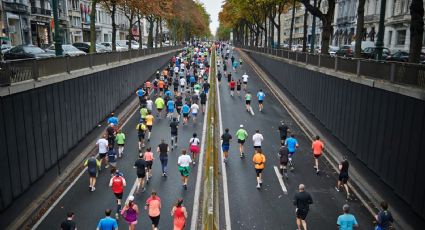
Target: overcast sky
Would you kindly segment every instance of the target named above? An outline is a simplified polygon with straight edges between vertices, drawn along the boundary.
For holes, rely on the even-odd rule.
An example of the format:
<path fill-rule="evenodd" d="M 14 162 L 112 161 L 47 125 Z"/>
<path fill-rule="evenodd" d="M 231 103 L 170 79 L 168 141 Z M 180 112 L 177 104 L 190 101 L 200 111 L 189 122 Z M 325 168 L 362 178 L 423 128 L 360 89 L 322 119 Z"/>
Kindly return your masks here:
<path fill-rule="evenodd" d="M 214 35 L 219 25 L 218 15 L 221 9 L 221 7 L 223 0 L 200 0 L 200 2 L 204 3 L 205 6 L 207 11 L 209 14 L 211 19 L 210 28 L 212 34 Z"/>

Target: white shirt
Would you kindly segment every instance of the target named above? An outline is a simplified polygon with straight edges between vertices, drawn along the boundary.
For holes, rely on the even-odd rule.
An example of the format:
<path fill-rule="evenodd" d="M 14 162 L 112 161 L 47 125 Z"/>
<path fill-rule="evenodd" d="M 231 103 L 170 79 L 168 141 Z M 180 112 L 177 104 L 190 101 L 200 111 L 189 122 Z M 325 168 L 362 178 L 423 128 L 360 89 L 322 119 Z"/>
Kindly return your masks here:
<path fill-rule="evenodd" d="M 199 145 L 200 141 L 198 138 L 191 138 L 190 141 L 190 145 Z"/>
<path fill-rule="evenodd" d="M 200 74 L 202 77 L 204 75 L 205 71 L 204 69 L 201 69 Z"/>
<path fill-rule="evenodd" d="M 199 107 L 197 104 L 192 104 L 191 107 L 192 113 L 198 113 Z"/>
<path fill-rule="evenodd" d="M 102 153 L 107 153 L 108 151 L 108 141 L 106 139 L 102 138 L 100 139 L 96 142 L 96 146 L 97 144 L 98 146 L 99 151 L 97 152 L 104 154 Z"/>
<path fill-rule="evenodd" d="M 174 72 L 177 73 L 179 72 L 179 67 L 177 66 L 174 67 Z"/>
<path fill-rule="evenodd" d="M 263 142 L 263 138 L 262 134 L 258 133 L 255 133 L 252 138 L 253 142 L 254 142 L 254 146 L 261 146 L 262 140 Z"/>
<path fill-rule="evenodd" d="M 178 81 L 180 82 L 180 86 L 185 86 L 186 82 L 186 79 L 182 78 Z"/>
<path fill-rule="evenodd" d="M 148 110 L 152 110 L 153 108 L 153 101 L 150 99 L 149 98 L 146 102 L 146 107 Z"/>
<path fill-rule="evenodd" d="M 242 75 L 243 82 L 248 82 L 248 80 L 249 76 L 247 74 L 243 74 L 245 75 Z"/>
<path fill-rule="evenodd" d="M 182 167 L 188 167 L 192 161 L 190 156 L 188 155 L 182 155 L 178 157 L 178 165 L 180 165 Z"/>
<path fill-rule="evenodd" d="M 185 64 L 183 63 L 180 64 L 180 69 L 184 69 L 185 68 Z"/>

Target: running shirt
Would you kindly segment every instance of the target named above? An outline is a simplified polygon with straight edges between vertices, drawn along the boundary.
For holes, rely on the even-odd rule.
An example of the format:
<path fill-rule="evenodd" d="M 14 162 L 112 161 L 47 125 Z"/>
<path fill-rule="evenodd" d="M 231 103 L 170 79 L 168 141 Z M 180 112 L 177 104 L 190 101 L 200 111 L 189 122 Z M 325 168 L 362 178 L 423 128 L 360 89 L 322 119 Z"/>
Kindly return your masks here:
<path fill-rule="evenodd" d="M 312 144 L 312 148 L 314 156 L 315 155 L 321 155 L 324 148 L 324 146 L 323 142 L 319 140 L 315 140 Z"/>
<path fill-rule="evenodd" d="M 182 111 L 184 113 L 189 113 L 190 109 L 190 108 L 186 103 L 184 106 L 183 104 Z"/>
<path fill-rule="evenodd" d="M 201 98 L 200 102 L 201 100 L 201 104 L 205 104 L 207 99 L 207 96 L 205 92 L 202 92 L 200 95 L 200 100 Z"/>
<path fill-rule="evenodd" d="M 99 153 L 101 154 L 105 154 L 108 150 L 108 141 L 106 139 L 103 138 L 99 139 L 96 143 L 97 146 L 98 144 Z"/>
<path fill-rule="evenodd" d="M 263 101 L 265 97 L 265 96 L 264 92 L 261 91 L 257 93 L 257 97 L 259 101 Z"/>
<path fill-rule="evenodd" d="M 118 124 L 118 118 L 116 117 L 110 117 L 107 121 L 108 124 L 112 124 L 111 123 L 115 125 L 116 127 Z"/>
<path fill-rule="evenodd" d="M 232 89 L 234 89 L 236 84 L 235 81 L 231 81 L 229 84 L 229 87 Z"/>
<path fill-rule="evenodd" d="M 191 157 L 188 155 L 181 155 L 180 157 L 179 155 L 178 161 L 178 165 L 182 167 L 189 167 L 190 163 L 192 163 Z"/>
<path fill-rule="evenodd" d="M 294 153 L 297 147 L 298 147 L 298 143 L 296 139 L 292 137 L 290 137 L 285 140 L 285 145 L 287 146 L 288 150 L 290 153 Z"/>
<path fill-rule="evenodd" d="M 126 138 L 124 133 L 118 133 L 116 136 L 115 140 L 118 145 L 122 145 L 126 142 L 125 141 Z"/>
<path fill-rule="evenodd" d="M 100 168 L 100 161 L 97 159 L 93 157 L 89 157 L 91 158 L 85 160 L 84 165 L 85 166 L 87 166 L 87 169 L 89 173 L 96 173 L 98 168 Z"/>
<path fill-rule="evenodd" d="M 248 132 L 247 134 L 246 130 L 242 129 L 239 129 L 236 133 L 236 137 L 240 140 L 245 140 L 248 136 Z"/>
<path fill-rule="evenodd" d="M 148 113 L 148 109 L 146 108 L 141 108 L 140 110 L 140 114 L 142 119 L 145 119 Z"/>
<path fill-rule="evenodd" d="M 169 111 L 173 111 L 174 109 L 174 101 L 170 100 L 167 102 L 167 108 Z"/>
<path fill-rule="evenodd" d="M 194 90 L 198 92 L 201 90 L 201 85 L 200 84 L 196 84 L 194 87 Z"/>
<path fill-rule="evenodd" d="M 108 151 L 107 156 L 108 156 L 108 160 L 111 164 L 112 163 L 116 162 L 116 158 L 117 154 L 115 150 L 112 148 Z"/>
<path fill-rule="evenodd" d="M 173 121 L 170 123 L 171 133 L 173 135 L 177 135 L 178 133 L 178 123 L 177 121 Z"/>
<path fill-rule="evenodd" d="M 137 94 L 140 98 L 141 97 L 145 94 L 145 91 L 142 89 L 138 89 L 140 90 L 137 90 Z"/>
<path fill-rule="evenodd" d="M 358 224 L 356 219 L 353 214 L 345 213 L 341 215 L 340 215 L 337 220 L 337 225 L 338 225 L 340 230 L 353 230 L 354 226 Z"/>
<path fill-rule="evenodd" d="M 197 138 L 191 138 L 189 142 L 190 142 L 190 145 L 192 145 L 196 146 L 200 144 L 200 140 Z"/>
<path fill-rule="evenodd" d="M 192 114 L 197 114 L 199 109 L 199 106 L 196 104 L 192 104 L 191 108 Z"/>
<path fill-rule="evenodd" d="M 125 185 L 126 187 L 126 182 L 124 178 L 121 176 L 114 175 L 110 180 L 110 181 L 109 185 L 111 186 L 114 193 L 118 193 L 118 194 L 123 192 L 124 188 Z"/>
<path fill-rule="evenodd" d="M 186 82 L 187 81 L 183 78 L 180 78 L 179 83 L 180 81 L 180 86 L 183 86 L 181 87 L 185 86 Z"/>
<path fill-rule="evenodd" d="M 281 137 L 285 137 L 287 136 L 287 132 L 289 128 L 285 125 L 282 125 L 278 127 L 279 133 L 280 131 L 280 135 Z"/>
<path fill-rule="evenodd" d="M 145 152 L 144 155 L 144 160 L 147 161 L 153 161 L 154 160 L 153 153 L 151 152 Z"/>
<path fill-rule="evenodd" d="M 149 98 L 146 102 L 146 108 L 150 111 L 152 111 L 153 107 L 153 101 L 150 99 Z"/>
<path fill-rule="evenodd" d="M 308 211 L 309 209 L 309 205 L 313 203 L 313 201 L 311 195 L 307 192 L 303 191 L 305 192 L 298 192 L 294 197 L 294 199 L 293 204 L 299 209 Z"/>
<path fill-rule="evenodd" d="M 145 132 L 146 128 L 145 124 L 141 123 L 140 123 L 136 125 L 136 131 L 137 129 L 139 134 Z"/>
<path fill-rule="evenodd" d="M 223 146 L 224 145 L 229 145 L 230 143 L 230 139 L 231 141 L 232 137 L 229 133 L 224 133 L 221 137 Z"/>
<path fill-rule="evenodd" d="M 154 120 L 154 116 L 150 114 L 151 115 L 147 115 L 145 119 L 146 119 L 146 125 L 151 126 L 153 125 Z"/>
<path fill-rule="evenodd" d="M 261 146 L 262 140 L 263 142 L 263 138 L 262 134 L 258 133 L 257 133 L 255 134 L 254 134 L 252 138 L 254 145 L 255 146 Z"/>
<path fill-rule="evenodd" d="M 155 217 L 160 215 L 161 201 L 159 197 L 157 196 L 152 197 L 152 196 L 147 199 L 146 204 L 148 207 L 148 215 L 151 217 Z"/>
<path fill-rule="evenodd" d="M 172 96 L 172 92 L 169 90 L 168 90 L 163 94 L 166 96 L 171 97 Z"/>
<path fill-rule="evenodd" d="M 157 109 L 163 109 L 165 105 L 165 102 L 163 98 L 159 97 L 155 100 L 155 105 Z"/>
<path fill-rule="evenodd" d="M 109 230 L 113 230 L 118 228 L 118 225 L 116 219 L 114 219 L 108 216 L 100 220 L 97 226 L 97 229 L 104 230 L 104 229 Z"/>
<path fill-rule="evenodd" d="M 247 74 L 243 74 L 245 75 L 242 75 L 242 78 L 244 83 L 248 82 L 248 80 L 249 76 Z"/>
<path fill-rule="evenodd" d="M 247 93 L 245 96 L 245 100 L 248 101 L 250 101 L 252 97 L 250 93 Z"/>
<path fill-rule="evenodd" d="M 146 168 L 146 163 L 144 159 L 139 158 L 139 159 L 135 161 L 134 166 L 137 170 L 137 174 L 145 174 Z"/>
<path fill-rule="evenodd" d="M 254 154 L 253 159 L 255 169 L 263 169 L 265 168 L 265 164 L 266 160 L 265 155 L 257 152 L 257 153 Z"/>
<path fill-rule="evenodd" d="M 159 80 L 158 83 L 159 88 L 162 89 L 164 88 L 165 84 L 166 83 L 162 80 Z"/>
<path fill-rule="evenodd" d="M 162 143 L 158 145 L 160 156 L 160 158 L 167 157 L 168 155 L 168 144 L 164 143 Z"/>

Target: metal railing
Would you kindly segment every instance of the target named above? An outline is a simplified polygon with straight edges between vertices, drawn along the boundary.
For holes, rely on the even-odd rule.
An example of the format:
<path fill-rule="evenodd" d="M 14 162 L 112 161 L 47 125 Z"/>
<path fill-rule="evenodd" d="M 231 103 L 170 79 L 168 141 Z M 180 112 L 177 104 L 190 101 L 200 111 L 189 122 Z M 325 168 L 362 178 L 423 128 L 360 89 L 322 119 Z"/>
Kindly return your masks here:
<path fill-rule="evenodd" d="M 323 68 L 331 69 L 337 72 L 340 72 L 352 74 L 369 78 L 384 80 L 394 83 L 418 87 L 425 88 L 425 65 L 420 64 L 385 61 L 378 61 L 367 59 L 358 59 L 354 58 L 350 59 L 322 54 L 315 54 L 292 51 L 285 49 L 278 49 L 259 47 L 255 47 L 239 45 L 240 48 L 252 51 L 269 54 L 293 61 L 301 64 Z"/>
<path fill-rule="evenodd" d="M 37 80 L 41 77 L 63 73 L 67 73 L 69 74 L 74 71 L 86 68 L 91 68 L 102 65 L 108 65 L 112 63 L 117 63 L 153 54 L 160 53 L 183 48 L 183 46 L 168 46 L 170 47 L 153 48 L 134 50 L 119 52 L 96 53 L 72 57 L 65 56 L 41 59 L 28 59 L 8 61 L 0 62 L 0 86 L 9 86 L 10 84 L 29 80 Z"/>

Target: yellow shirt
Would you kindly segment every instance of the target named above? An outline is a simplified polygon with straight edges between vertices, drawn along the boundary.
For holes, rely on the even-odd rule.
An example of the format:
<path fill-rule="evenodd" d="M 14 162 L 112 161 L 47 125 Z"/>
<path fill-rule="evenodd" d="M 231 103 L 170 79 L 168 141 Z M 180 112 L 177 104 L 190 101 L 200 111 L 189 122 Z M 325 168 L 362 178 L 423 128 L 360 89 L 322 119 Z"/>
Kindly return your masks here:
<path fill-rule="evenodd" d="M 146 121 L 146 125 L 151 126 L 153 125 L 154 117 L 153 115 L 147 115 L 145 119 Z"/>

